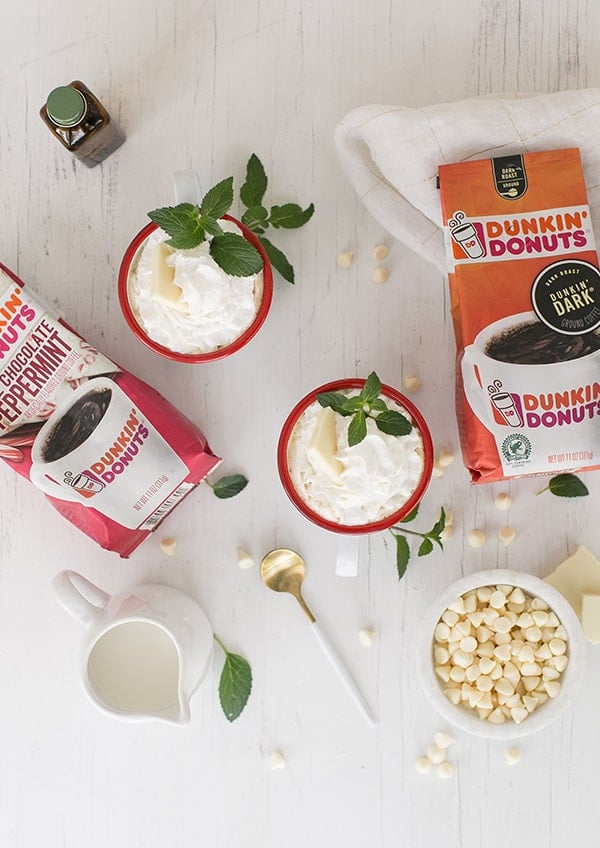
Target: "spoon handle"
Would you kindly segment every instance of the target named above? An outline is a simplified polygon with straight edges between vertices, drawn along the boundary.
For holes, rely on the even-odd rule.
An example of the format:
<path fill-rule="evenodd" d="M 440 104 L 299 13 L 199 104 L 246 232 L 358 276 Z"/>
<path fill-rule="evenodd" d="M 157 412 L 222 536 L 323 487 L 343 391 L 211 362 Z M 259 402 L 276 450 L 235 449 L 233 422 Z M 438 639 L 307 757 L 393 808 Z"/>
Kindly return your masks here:
<path fill-rule="evenodd" d="M 321 629 L 318 623 L 315 621 L 309 626 L 330 662 L 366 720 L 373 727 L 376 723 L 375 719 L 367 703 L 339 654 L 328 638 Z"/>

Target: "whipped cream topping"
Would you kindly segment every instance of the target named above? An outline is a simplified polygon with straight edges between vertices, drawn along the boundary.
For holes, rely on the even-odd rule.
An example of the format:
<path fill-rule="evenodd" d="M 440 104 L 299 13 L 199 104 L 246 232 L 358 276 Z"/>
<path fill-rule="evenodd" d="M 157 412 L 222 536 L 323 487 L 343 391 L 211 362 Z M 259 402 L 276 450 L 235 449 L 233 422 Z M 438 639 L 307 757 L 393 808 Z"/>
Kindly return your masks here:
<path fill-rule="evenodd" d="M 237 277 L 229 275 L 221 269 L 210 255 L 208 240 L 189 250 L 174 250 L 167 258 L 166 263 L 175 269 L 174 281 L 182 290 L 182 299 L 189 305 L 188 315 L 152 298 L 152 260 L 154 248 L 170 236 L 159 228 L 148 237 L 130 271 L 128 293 L 131 306 L 138 322 L 150 339 L 175 352 L 192 354 L 209 352 L 230 344 L 246 331 L 254 320 L 262 299 L 263 283 L 262 271 L 249 277 Z M 231 222 L 221 221 L 222 230 L 239 234 L 239 228 Z"/>
<path fill-rule="evenodd" d="M 330 521 L 346 525 L 362 525 L 378 521 L 390 515 L 402 507 L 416 490 L 424 472 L 424 454 L 422 437 L 415 425 L 409 434 L 402 436 L 391 436 L 378 430 L 374 421 L 367 418 L 367 437 L 355 446 L 348 446 L 347 432 L 350 418 L 336 414 L 337 458 L 344 466 L 338 482 L 334 481 L 311 462 L 308 447 L 322 408 L 316 400 L 300 416 L 293 430 L 288 444 L 287 459 L 292 482 L 299 496 L 313 512 Z M 402 407 L 391 400 L 387 400 L 388 407 L 400 412 L 412 421 L 410 414 Z M 351 397 L 357 391 L 343 392 Z"/>

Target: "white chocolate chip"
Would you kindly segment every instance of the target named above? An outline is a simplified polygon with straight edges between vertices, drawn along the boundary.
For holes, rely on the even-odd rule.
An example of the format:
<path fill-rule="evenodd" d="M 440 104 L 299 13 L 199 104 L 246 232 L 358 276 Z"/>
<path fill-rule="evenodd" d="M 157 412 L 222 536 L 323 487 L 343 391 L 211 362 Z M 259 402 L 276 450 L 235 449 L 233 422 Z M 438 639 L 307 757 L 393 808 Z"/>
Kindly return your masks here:
<path fill-rule="evenodd" d="M 250 554 L 242 548 L 238 548 L 238 564 L 241 569 L 249 569 L 254 565 L 254 561 Z"/>
<path fill-rule="evenodd" d="M 421 384 L 420 378 L 414 375 L 408 375 L 404 377 L 404 387 L 406 391 L 411 392 L 416 392 L 420 388 Z"/>
<path fill-rule="evenodd" d="M 467 539 L 469 544 L 472 548 L 481 548 L 485 544 L 486 538 L 486 534 L 481 529 L 475 529 L 469 532 Z"/>
<path fill-rule="evenodd" d="M 447 733 L 443 731 L 437 731 L 434 736 L 434 742 L 439 748 L 444 749 L 448 748 L 454 741 L 453 737 Z"/>
<path fill-rule="evenodd" d="M 506 603 L 506 595 L 502 591 L 498 590 L 493 591 L 491 595 L 489 600 L 489 604 L 493 609 L 498 610 L 503 609 Z"/>
<path fill-rule="evenodd" d="M 554 638 L 549 642 L 549 646 L 550 650 L 553 655 L 557 656 L 565 654 L 566 650 L 566 643 L 562 639 Z"/>
<path fill-rule="evenodd" d="M 521 753 L 519 749 L 513 747 L 505 749 L 505 760 L 508 765 L 515 765 L 520 761 L 521 757 Z"/>
<path fill-rule="evenodd" d="M 346 251 L 341 253 L 337 257 L 337 263 L 340 268 L 347 269 L 352 265 L 354 258 L 354 252 L 350 251 Z"/>
<path fill-rule="evenodd" d="M 368 629 L 363 629 L 359 631 L 358 638 L 363 646 L 368 647 L 372 646 L 376 637 L 375 631 Z M 443 648 L 436 648 L 436 652 L 440 652 L 440 657 L 439 659 L 436 653 L 436 661 L 443 665 L 443 664 L 447 662 L 449 658 L 448 652 Z"/>
<path fill-rule="evenodd" d="M 438 478 L 442 477 L 444 473 L 443 469 L 439 464 L 438 460 L 436 459 L 433 464 L 432 473 L 432 477 Z"/>
<path fill-rule="evenodd" d="M 445 761 L 446 755 L 445 750 L 441 748 L 438 745 L 434 744 L 427 749 L 426 755 L 430 762 L 434 764 L 439 764 Z"/>
<path fill-rule="evenodd" d="M 445 525 L 443 526 L 448 527 L 453 526 L 454 522 L 454 516 L 452 512 L 444 507 Z M 476 597 L 474 592 L 469 592 L 464 598 L 474 598 Z"/>
<path fill-rule="evenodd" d="M 441 467 L 444 468 L 450 465 L 454 460 L 454 454 L 448 450 L 444 448 L 442 448 L 438 456 L 438 462 Z"/>
<path fill-rule="evenodd" d="M 273 770 L 282 769 L 286 767 L 286 762 L 283 754 L 277 750 L 270 753 L 267 760 L 269 767 Z"/>
<path fill-rule="evenodd" d="M 501 542 L 507 547 L 515 540 L 516 534 L 513 528 L 507 526 L 500 529 L 498 533 L 498 536 Z"/>
<path fill-rule="evenodd" d="M 174 556 L 176 547 L 176 540 L 172 538 L 163 538 L 160 543 L 160 548 L 162 552 L 169 556 Z"/>
<path fill-rule="evenodd" d="M 509 601 L 515 604 L 524 604 L 526 600 L 526 596 L 520 587 L 515 587 L 511 593 L 508 598 Z"/>
<path fill-rule="evenodd" d="M 512 501 L 510 496 L 506 493 L 500 493 L 495 497 L 494 502 L 497 509 L 501 511 L 506 511 L 510 508 Z"/>
<path fill-rule="evenodd" d="M 445 622 L 441 621 L 436 626 L 434 633 L 436 640 L 441 641 L 445 641 L 448 639 L 450 632 L 450 628 Z"/>
<path fill-rule="evenodd" d="M 374 246 L 373 251 L 373 258 L 378 262 L 385 260 L 389 253 L 389 249 L 387 245 L 381 243 Z"/>
<path fill-rule="evenodd" d="M 428 774 L 431 770 L 432 764 L 430 760 L 426 757 L 421 757 L 416 760 L 415 764 L 415 768 L 418 773 L 423 774 Z"/>
<path fill-rule="evenodd" d="M 371 275 L 373 282 L 378 283 L 384 283 L 388 280 L 389 276 L 389 272 L 385 266 L 380 265 L 374 268 Z"/>
<path fill-rule="evenodd" d="M 454 529 L 452 525 L 446 525 L 442 530 L 440 534 L 440 538 L 442 541 L 446 541 L 451 538 L 454 532 Z"/>
<path fill-rule="evenodd" d="M 436 766 L 435 772 L 437 777 L 443 779 L 447 779 L 452 777 L 453 772 L 453 768 L 450 762 L 442 762 Z"/>

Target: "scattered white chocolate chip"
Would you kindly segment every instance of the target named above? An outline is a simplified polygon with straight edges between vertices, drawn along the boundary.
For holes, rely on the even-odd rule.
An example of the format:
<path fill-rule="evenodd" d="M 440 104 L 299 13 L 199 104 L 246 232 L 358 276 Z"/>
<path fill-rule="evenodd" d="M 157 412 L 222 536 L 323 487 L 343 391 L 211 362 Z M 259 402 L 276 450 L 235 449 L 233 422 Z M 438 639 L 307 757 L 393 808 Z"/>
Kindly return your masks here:
<path fill-rule="evenodd" d="M 348 269 L 352 265 L 354 258 L 354 252 L 350 251 L 346 251 L 341 253 L 337 257 L 337 263 L 340 268 Z"/>
<path fill-rule="evenodd" d="M 269 767 L 273 770 L 281 769 L 285 768 L 286 764 L 283 754 L 277 750 L 270 753 L 267 760 Z"/>
<path fill-rule="evenodd" d="M 520 761 L 521 757 L 521 753 L 519 749 L 512 747 L 505 749 L 505 760 L 508 765 L 515 765 Z"/>
<path fill-rule="evenodd" d="M 432 475 L 432 477 L 438 478 L 442 477 L 444 473 L 443 469 L 439 464 L 438 460 L 436 459 L 433 464 Z"/>
<path fill-rule="evenodd" d="M 373 282 L 378 283 L 384 283 L 388 280 L 389 276 L 389 272 L 385 266 L 380 265 L 374 268 L 371 275 Z"/>
<path fill-rule="evenodd" d="M 453 768 L 451 763 L 447 762 L 442 762 L 436 766 L 435 772 L 437 777 L 443 779 L 447 779 L 452 777 L 453 772 Z"/>
<path fill-rule="evenodd" d="M 441 467 L 444 468 L 450 465 L 454 460 L 454 454 L 448 450 L 444 448 L 442 448 L 438 456 L 438 462 Z"/>
<path fill-rule="evenodd" d="M 434 736 L 434 742 L 439 748 L 444 749 L 448 748 L 454 741 L 453 737 L 447 733 L 443 731 L 437 731 Z"/>
<path fill-rule="evenodd" d="M 426 752 L 426 756 L 432 764 L 439 764 L 445 761 L 446 755 L 445 750 L 441 748 L 438 745 L 434 744 L 428 747 Z"/>
<path fill-rule="evenodd" d="M 160 543 L 160 547 L 162 552 L 169 556 L 174 556 L 176 547 L 176 540 L 172 538 L 163 538 Z"/>
<path fill-rule="evenodd" d="M 374 630 L 368 629 L 360 629 L 358 636 L 359 640 L 363 646 L 368 647 L 372 646 L 374 642 L 376 634 Z M 446 651 L 446 659 L 442 659 L 441 662 L 445 662 L 448 656 Z"/>
<path fill-rule="evenodd" d="M 479 529 L 475 529 L 469 532 L 467 539 L 469 544 L 472 548 L 479 548 L 484 545 L 486 540 L 486 536 L 485 532 Z"/>
<path fill-rule="evenodd" d="M 254 561 L 250 554 L 242 548 L 238 548 L 238 564 L 241 569 L 246 569 L 250 568 L 254 565 Z"/>
<path fill-rule="evenodd" d="M 507 493 L 500 493 L 494 498 L 494 502 L 497 509 L 501 511 L 507 511 L 510 507 L 512 503 L 511 496 Z"/>
<path fill-rule="evenodd" d="M 513 528 L 507 526 L 500 529 L 498 533 L 498 536 L 501 542 L 507 547 L 515 540 L 516 534 Z"/>
<path fill-rule="evenodd" d="M 385 260 L 389 253 L 389 249 L 387 245 L 381 243 L 374 246 L 373 251 L 373 258 L 378 262 Z"/>
<path fill-rule="evenodd" d="M 420 388 L 421 384 L 420 378 L 414 375 L 408 375 L 404 377 L 404 387 L 406 391 L 411 392 L 416 392 Z"/>
<path fill-rule="evenodd" d="M 440 538 L 442 541 L 446 541 L 451 538 L 454 532 L 454 529 L 452 525 L 446 525 L 442 530 L 440 534 Z"/>
<path fill-rule="evenodd" d="M 421 757 L 416 760 L 415 764 L 415 768 L 418 773 L 423 774 L 427 774 L 431 771 L 432 765 L 431 761 L 426 757 Z"/>

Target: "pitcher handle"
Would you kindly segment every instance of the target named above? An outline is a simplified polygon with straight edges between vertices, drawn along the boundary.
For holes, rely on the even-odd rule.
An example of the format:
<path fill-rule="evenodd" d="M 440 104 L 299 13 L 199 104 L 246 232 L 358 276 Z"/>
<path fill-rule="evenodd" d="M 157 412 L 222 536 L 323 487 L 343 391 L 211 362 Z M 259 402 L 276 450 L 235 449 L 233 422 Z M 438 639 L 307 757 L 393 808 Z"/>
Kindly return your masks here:
<path fill-rule="evenodd" d="M 108 602 L 111 596 L 102 590 L 82 575 L 72 570 L 64 570 L 55 576 L 51 585 L 54 596 L 61 606 L 82 624 L 86 626 L 97 618 Z"/>
<path fill-rule="evenodd" d="M 198 174 L 193 170 L 182 170 L 174 172 L 173 177 L 173 188 L 176 204 L 185 203 L 191 203 L 199 207 L 202 200 L 202 188 Z"/>

